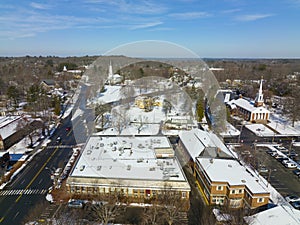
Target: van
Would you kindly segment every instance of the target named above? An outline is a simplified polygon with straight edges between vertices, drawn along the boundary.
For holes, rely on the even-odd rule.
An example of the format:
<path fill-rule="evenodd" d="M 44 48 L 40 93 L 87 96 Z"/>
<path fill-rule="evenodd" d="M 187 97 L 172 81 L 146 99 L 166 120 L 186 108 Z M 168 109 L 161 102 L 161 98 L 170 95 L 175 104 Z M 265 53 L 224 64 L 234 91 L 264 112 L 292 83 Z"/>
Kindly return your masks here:
<path fill-rule="evenodd" d="M 287 168 L 295 168 L 298 166 L 296 164 L 290 161 L 288 162 L 287 162 L 283 165 Z"/>

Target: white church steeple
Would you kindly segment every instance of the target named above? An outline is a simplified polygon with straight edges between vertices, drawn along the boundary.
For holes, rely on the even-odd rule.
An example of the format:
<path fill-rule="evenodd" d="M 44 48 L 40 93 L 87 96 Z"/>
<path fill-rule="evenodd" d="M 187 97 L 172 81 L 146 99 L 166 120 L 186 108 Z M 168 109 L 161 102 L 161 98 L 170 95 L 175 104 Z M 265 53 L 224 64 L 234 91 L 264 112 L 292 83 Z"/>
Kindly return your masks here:
<path fill-rule="evenodd" d="M 108 78 L 112 78 L 113 76 L 113 71 L 111 62 L 110 60 L 109 69 Z"/>
<path fill-rule="evenodd" d="M 260 86 L 259 91 L 256 96 L 255 101 L 255 106 L 257 107 L 262 106 L 264 105 L 263 90 L 262 88 L 263 78 L 261 78 Z"/>

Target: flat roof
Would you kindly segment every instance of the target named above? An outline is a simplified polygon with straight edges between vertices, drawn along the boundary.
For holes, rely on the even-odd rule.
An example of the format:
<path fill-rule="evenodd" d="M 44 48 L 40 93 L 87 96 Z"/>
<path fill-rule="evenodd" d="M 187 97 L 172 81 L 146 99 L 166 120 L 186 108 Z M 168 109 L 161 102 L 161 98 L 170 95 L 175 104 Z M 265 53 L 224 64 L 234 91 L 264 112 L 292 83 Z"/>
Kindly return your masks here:
<path fill-rule="evenodd" d="M 101 178 L 116 179 L 145 180 L 172 181 L 182 181 L 187 182 L 180 165 L 178 161 L 175 157 L 157 158 L 154 150 L 156 150 L 165 148 L 167 152 L 174 151 L 167 137 L 161 136 L 116 136 L 94 135 L 89 138 L 69 177 Z"/>
<path fill-rule="evenodd" d="M 245 185 L 251 192 L 255 194 L 262 193 L 269 193 L 269 191 L 265 188 L 265 184 L 263 183 L 256 177 L 246 170 L 246 168 L 240 164 L 237 160 L 231 159 L 201 158 L 197 158 L 197 163 L 199 163 L 212 182 L 226 182 L 230 185 L 236 186 L 237 185 Z"/>
<path fill-rule="evenodd" d="M 293 208 L 289 205 L 280 205 L 273 208 L 263 211 L 251 216 L 250 216 L 245 219 L 251 223 L 249 224 L 258 225 L 299 225 L 300 223 L 300 211 Z"/>

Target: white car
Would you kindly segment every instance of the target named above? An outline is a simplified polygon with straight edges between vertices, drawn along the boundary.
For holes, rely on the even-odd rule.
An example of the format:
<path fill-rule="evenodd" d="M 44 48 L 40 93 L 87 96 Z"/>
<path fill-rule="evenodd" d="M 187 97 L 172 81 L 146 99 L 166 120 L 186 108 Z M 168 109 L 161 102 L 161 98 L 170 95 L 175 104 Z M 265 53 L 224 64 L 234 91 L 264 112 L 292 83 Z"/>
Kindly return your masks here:
<path fill-rule="evenodd" d="M 297 165 L 294 163 L 290 161 L 289 161 L 285 163 L 284 162 L 284 166 L 287 168 L 297 168 Z"/>
<path fill-rule="evenodd" d="M 287 202 L 291 202 L 300 201 L 300 197 L 295 195 L 289 195 L 286 197 L 285 198 Z"/>
<path fill-rule="evenodd" d="M 263 167 L 260 167 L 258 171 L 261 173 L 268 173 L 269 171 L 265 166 L 261 166 Z"/>

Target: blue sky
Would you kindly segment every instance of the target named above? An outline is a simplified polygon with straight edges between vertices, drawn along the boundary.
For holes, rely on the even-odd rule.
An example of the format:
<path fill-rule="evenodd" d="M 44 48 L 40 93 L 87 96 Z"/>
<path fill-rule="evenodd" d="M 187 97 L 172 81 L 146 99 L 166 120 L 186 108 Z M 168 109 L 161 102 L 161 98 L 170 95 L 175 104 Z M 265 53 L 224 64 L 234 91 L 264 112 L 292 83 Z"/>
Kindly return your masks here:
<path fill-rule="evenodd" d="M 145 40 L 160 40 L 172 42 L 185 47 L 195 52 L 201 57 L 239 57 L 300 58 L 300 0 L 140 0 L 136 1 L 126 0 L 58 0 L 39 1 L 15 0 L 0 0 L 0 56 L 44 55 L 54 55 L 63 56 L 100 55 L 117 46 L 130 42 Z"/>

